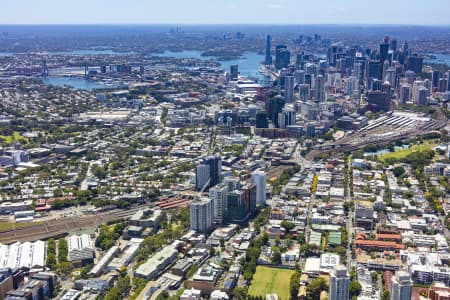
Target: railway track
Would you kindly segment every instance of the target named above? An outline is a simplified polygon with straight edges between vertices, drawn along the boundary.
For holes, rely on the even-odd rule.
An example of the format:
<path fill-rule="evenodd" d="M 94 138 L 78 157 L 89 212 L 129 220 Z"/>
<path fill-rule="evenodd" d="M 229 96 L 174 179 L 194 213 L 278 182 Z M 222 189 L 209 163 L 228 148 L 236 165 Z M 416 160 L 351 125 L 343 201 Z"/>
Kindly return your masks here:
<path fill-rule="evenodd" d="M 338 152 L 344 152 L 360 150 L 366 146 L 371 145 L 381 145 L 379 146 L 387 145 L 392 142 L 405 139 L 412 138 L 419 136 L 424 135 L 435 132 L 441 128 L 445 127 L 448 123 L 445 121 L 436 121 L 431 127 L 427 126 L 424 128 L 410 132 L 400 134 L 395 136 L 389 137 L 383 140 L 362 140 L 361 142 L 343 146 L 334 144 L 335 145 L 327 145 L 327 148 L 315 149 L 308 153 L 305 158 L 309 160 L 312 160 L 323 153 Z"/>
<path fill-rule="evenodd" d="M 0 243 L 10 243 L 18 241 L 23 242 L 44 239 L 61 236 L 73 231 L 97 227 L 108 222 L 130 217 L 137 211 L 148 206 L 149 205 L 144 205 L 125 210 L 119 210 L 78 217 L 73 217 L 51 220 L 44 223 L 39 223 L 33 226 L 25 227 L 3 231 L 0 232 Z"/>

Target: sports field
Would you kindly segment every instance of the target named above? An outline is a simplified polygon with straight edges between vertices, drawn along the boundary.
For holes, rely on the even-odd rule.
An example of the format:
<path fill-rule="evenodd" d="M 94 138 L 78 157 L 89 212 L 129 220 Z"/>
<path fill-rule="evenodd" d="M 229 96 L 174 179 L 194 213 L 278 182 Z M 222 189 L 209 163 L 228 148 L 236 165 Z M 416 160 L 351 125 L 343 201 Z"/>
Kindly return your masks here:
<path fill-rule="evenodd" d="M 258 266 L 255 274 L 253 278 L 252 283 L 249 289 L 249 294 L 253 296 L 263 296 L 265 299 L 266 294 L 277 293 L 281 300 L 288 300 L 290 297 L 290 279 L 294 272 L 293 270 L 280 269 Z"/>
<path fill-rule="evenodd" d="M 409 148 L 403 149 L 393 152 L 384 154 L 379 156 L 380 160 L 384 160 L 392 158 L 395 159 L 402 159 L 406 157 L 413 152 L 428 150 L 430 150 L 436 146 L 435 144 L 427 143 L 423 143 L 425 144 L 417 145 L 413 145 L 413 146 Z"/>

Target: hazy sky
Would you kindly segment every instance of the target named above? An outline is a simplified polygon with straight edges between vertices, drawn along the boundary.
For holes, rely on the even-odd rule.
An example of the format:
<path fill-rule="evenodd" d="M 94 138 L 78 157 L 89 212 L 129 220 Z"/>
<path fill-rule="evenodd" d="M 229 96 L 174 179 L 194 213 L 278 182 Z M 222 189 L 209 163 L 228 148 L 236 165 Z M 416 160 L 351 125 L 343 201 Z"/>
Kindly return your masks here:
<path fill-rule="evenodd" d="M 2 0 L 0 4 L 0 24 L 102 24 L 107 23 L 184 24 L 315 24 L 408 24 L 431 25 L 450 25 L 450 1 L 443 0 L 314 0 Z"/>

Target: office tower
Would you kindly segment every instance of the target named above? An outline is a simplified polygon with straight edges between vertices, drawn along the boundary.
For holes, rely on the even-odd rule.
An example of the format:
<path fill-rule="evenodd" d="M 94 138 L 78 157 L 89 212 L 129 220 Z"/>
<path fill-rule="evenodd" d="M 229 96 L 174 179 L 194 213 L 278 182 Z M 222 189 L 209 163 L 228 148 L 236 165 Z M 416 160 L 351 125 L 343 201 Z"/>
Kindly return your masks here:
<path fill-rule="evenodd" d="M 297 53 L 296 58 L 296 64 L 298 68 L 302 69 L 304 62 L 304 52 L 302 51 L 301 53 Z"/>
<path fill-rule="evenodd" d="M 449 71 L 445 74 L 447 74 L 446 78 L 447 84 L 447 89 L 445 90 L 450 91 L 450 71 Z"/>
<path fill-rule="evenodd" d="M 318 75 L 318 68 L 317 64 L 311 63 L 307 63 L 309 64 L 306 64 L 305 68 L 306 74 L 311 75 Z"/>
<path fill-rule="evenodd" d="M 330 273 L 329 300 L 349 300 L 349 293 L 350 277 L 345 266 L 341 265 L 337 265 Z"/>
<path fill-rule="evenodd" d="M 226 205 L 228 190 L 227 186 L 224 184 L 220 184 L 213 187 L 209 190 L 209 195 L 212 201 L 213 209 L 213 221 L 214 223 L 219 225 L 223 224 L 225 219 Z"/>
<path fill-rule="evenodd" d="M 252 184 L 253 182 L 256 186 L 256 203 L 259 205 L 265 205 L 266 203 L 266 173 L 261 170 L 257 170 L 252 173 L 251 178 Z"/>
<path fill-rule="evenodd" d="M 438 84 L 438 91 L 442 93 L 446 92 L 447 88 L 447 80 L 444 78 L 440 78 Z"/>
<path fill-rule="evenodd" d="M 325 77 L 322 75 L 318 75 L 316 79 L 315 90 L 315 97 L 316 101 L 321 102 L 325 101 Z"/>
<path fill-rule="evenodd" d="M 368 100 L 367 98 L 368 103 L 374 106 L 375 106 L 376 110 L 379 111 L 389 111 L 390 109 L 391 100 L 390 98 L 390 94 L 385 92 L 379 91 L 369 91 L 368 94 Z"/>
<path fill-rule="evenodd" d="M 432 87 L 432 83 L 429 79 L 425 79 L 424 82 L 423 86 L 427 89 L 427 96 L 430 96 L 431 95 Z"/>
<path fill-rule="evenodd" d="M 418 95 L 419 88 L 424 87 L 424 82 L 420 80 L 416 80 L 413 82 L 412 89 L 412 100 L 417 103 Z"/>
<path fill-rule="evenodd" d="M 382 79 L 382 63 L 379 61 L 369 61 L 368 72 L 368 79 L 374 78 L 380 80 Z"/>
<path fill-rule="evenodd" d="M 282 110 L 285 105 L 285 101 L 284 98 L 279 95 L 269 99 L 267 103 L 267 109 L 269 119 L 272 121 L 275 127 L 278 127 L 278 115 Z"/>
<path fill-rule="evenodd" d="M 433 70 L 432 75 L 432 85 L 433 89 L 435 87 L 439 87 L 439 80 L 440 80 L 442 76 L 441 72 L 437 70 Z"/>
<path fill-rule="evenodd" d="M 383 64 L 387 59 L 388 61 L 389 44 L 385 43 L 381 43 L 383 44 L 380 44 L 380 59 Z"/>
<path fill-rule="evenodd" d="M 290 53 L 286 45 L 277 45 L 276 48 L 275 67 L 278 69 L 286 68 L 289 65 L 290 61 Z"/>
<path fill-rule="evenodd" d="M 252 183 L 248 183 L 242 187 L 242 191 L 244 192 L 244 197 L 246 205 L 246 209 L 247 215 L 250 215 L 254 213 L 256 209 L 257 199 L 256 194 L 257 196 L 257 189 L 256 184 Z"/>
<path fill-rule="evenodd" d="M 392 85 L 390 86 L 396 87 L 397 85 L 396 69 L 393 67 L 389 67 L 386 72 L 385 82 L 386 81 L 387 81 Z"/>
<path fill-rule="evenodd" d="M 266 42 L 266 46 L 265 61 L 265 65 L 272 65 L 271 45 L 271 41 L 272 41 L 271 35 L 267 35 Z"/>
<path fill-rule="evenodd" d="M 419 105 L 424 106 L 428 104 L 428 99 L 427 101 L 429 90 L 425 87 L 421 87 L 417 90 L 416 99 L 416 104 Z"/>
<path fill-rule="evenodd" d="M 234 177 L 228 176 L 224 178 L 223 183 L 226 187 L 227 187 L 228 191 L 232 191 L 238 189 L 238 188 L 240 185 L 240 181 L 239 177 Z"/>
<path fill-rule="evenodd" d="M 397 50 L 397 40 L 393 39 L 390 41 L 390 50 L 394 51 L 395 53 Z"/>
<path fill-rule="evenodd" d="M 296 84 L 304 84 L 305 82 L 305 71 L 303 70 L 297 70 L 294 72 L 294 76 Z"/>
<path fill-rule="evenodd" d="M 212 187 L 221 182 L 221 158 L 217 156 L 210 156 L 205 159 L 202 164 L 197 165 L 196 170 L 196 186 L 197 190 L 206 190 L 211 187 Z"/>
<path fill-rule="evenodd" d="M 391 300 L 408 300 L 412 299 L 412 293 L 413 283 L 411 279 L 411 277 L 408 272 L 404 271 L 397 271 L 395 275 L 392 279 L 391 290 Z"/>
<path fill-rule="evenodd" d="M 238 65 L 234 64 L 236 65 L 231 65 L 230 68 L 230 80 L 234 81 L 238 80 Z"/>
<path fill-rule="evenodd" d="M 310 124 L 307 125 L 306 132 L 307 137 L 314 137 L 315 135 L 316 128 L 315 124 L 308 123 Z"/>
<path fill-rule="evenodd" d="M 409 84 L 413 84 L 414 82 L 415 76 L 415 72 L 410 70 L 409 70 L 405 72 L 405 78 L 407 79 L 407 83 Z"/>
<path fill-rule="evenodd" d="M 310 85 L 308 84 L 300 84 L 299 88 L 300 94 L 300 100 L 304 101 L 308 101 L 310 98 Z"/>
<path fill-rule="evenodd" d="M 387 72 L 388 68 L 390 67 L 389 62 L 387 59 L 386 62 L 385 60 L 383 64 L 382 75 L 382 80 L 384 81 L 386 80 Z"/>
<path fill-rule="evenodd" d="M 347 95 L 352 96 L 355 92 L 358 93 L 358 88 L 357 90 L 358 82 L 358 81 L 356 77 L 355 76 L 351 76 L 346 79 L 345 80 L 345 88 L 344 86 Z"/>
<path fill-rule="evenodd" d="M 232 223 L 241 223 L 246 220 L 248 215 L 247 210 L 247 204 L 245 198 L 245 191 L 241 190 L 228 191 L 227 202 L 226 221 Z"/>
<path fill-rule="evenodd" d="M 212 200 L 206 197 L 201 197 L 191 202 L 190 207 L 190 229 L 196 231 L 200 233 L 206 233 L 212 227 L 213 221 Z"/>
<path fill-rule="evenodd" d="M 363 64 L 360 62 L 355 62 L 353 66 L 352 75 L 359 79 L 358 80 L 362 79 L 363 75 L 362 68 L 363 68 Z"/>
<path fill-rule="evenodd" d="M 341 44 L 334 44 L 328 49 L 327 58 L 328 61 L 331 66 L 335 66 L 336 64 L 336 62 L 337 56 L 343 52 L 343 49 Z"/>
<path fill-rule="evenodd" d="M 404 104 L 409 101 L 410 101 L 411 87 L 409 84 L 403 84 L 400 88 L 400 100 L 399 98 L 400 103 Z"/>
<path fill-rule="evenodd" d="M 210 177 L 209 168 L 209 166 L 204 164 L 200 164 L 196 166 L 196 189 L 200 191 L 201 190 L 203 190 L 207 188 Z"/>
<path fill-rule="evenodd" d="M 285 76 L 284 79 L 284 97 L 286 102 L 292 102 L 295 100 L 294 93 L 294 77 L 292 76 Z"/>
<path fill-rule="evenodd" d="M 288 126 L 297 124 L 296 123 L 296 115 L 295 111 L 293 107 L 285 107 L 281 110 L 283 111 L 278 114 L 278 127 L 281 128 L 285 128 Z"/>
<path fill-rule="evenodd" d="M 209 165 L 211 182 L 210 183 L 210 187 L 212 187 L 221 182 L 221 158 L 218 156 L 210 156 L 206 158 L 205 163 L 207 165 Z"/>
<path fill-rule="evenodd" d="M 403 45 L 403 52 L 407 53 L 409 50 L 409 45 L 407 41 L 405 41 Z"/>
<path fill-rule="evenodd" d="M 422 73 L 423 66 L 423 62 L 424 58 L 416 55 L 414 56 L 412 56 L 408 57 L 407 62 L 407 70 L 411 70 L 418 74 Z"/>
<path fill-rule="evenodd" d="M 267 112 L 258 112 L 256 115 L 256 119 L 255 124 L 256 128 L 268 128 Z"/>

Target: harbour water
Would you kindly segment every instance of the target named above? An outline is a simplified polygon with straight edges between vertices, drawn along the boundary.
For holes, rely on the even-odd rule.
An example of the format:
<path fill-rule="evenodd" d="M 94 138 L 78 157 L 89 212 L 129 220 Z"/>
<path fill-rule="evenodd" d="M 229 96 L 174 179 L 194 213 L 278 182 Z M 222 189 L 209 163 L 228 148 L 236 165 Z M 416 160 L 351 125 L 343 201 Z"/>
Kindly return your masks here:
<path fill-rule="evenodd" d="M 104 89 L 108 88 L 108 87 L 100 83 L 98 83 L 94 81 L 73 77 L 49 77 L 42 80 L 45 84 L 57 86 L 69 86 L 75 88 L 73 89 L 85 90 L 92 91 L 90 90 L 99 89 Z"/>
<path fill-rule="evenodd" d="M 264 75 L 260 73 L 260 62 L 264 60 L 264 56 L 253 52 L 246 52 L 241 58 L 233 60 L 223 61 L 218 61 L 224 70 L 229 71 L 231 65 L 237 64 L 241 76 L 255 78 L 261 80 L 267 79 Z M 49 77 L 44 80 L 44 83 L 59 86 L 70 86 L 76 89 L 90 90 L 97 89 L 102 89 L 109 88 L 102 84 L 92 81 L 74 77 Z M 206 57 L 201 55 L 202 51 L 189 51 L 175 52 L 167 51 L 163 53 L 153 54 L 156 56 L 180 58 L 193 58 L 206 60 L 215 59 L 214 57 Z M 77 50 L 66 53 L 85 55 L 99 54 L 98 50 Z M 102 50 L 102 54 L 108 54 L 115 53 L 110 50 Z"/>
<path fill-rule="evenodd" d="M 444 64 L 448 66 L 450 66 L 450 54 L 431 54 L 436 58 L 430 59 L 425 60 L 426 63 L 440 64 Z"/>
<path fill-rule="evenodd" d="M 221 65 L 224 70 L 229 71 L 231 65 L 238 65 L 238 69 L 241 76 L 264 79 L 264 75 L 259 72 L 260 68 L 260 62 L 264 60 L 264 55 L 261 55 L 254 52 L 245 52 L 241 58 L 237 59 L 230 60 L 224 61 L 218 61 Z M 180 52 L 166 51 L 163 53 L 156 53 L 152 55 L 166 57 L 171 57 L 179 59 L 184 58 L 192 58 L 206 60 L 216 60 L 215 57 L 207 56 L 202 56 L 202 51 L 189 50 Z"/>

